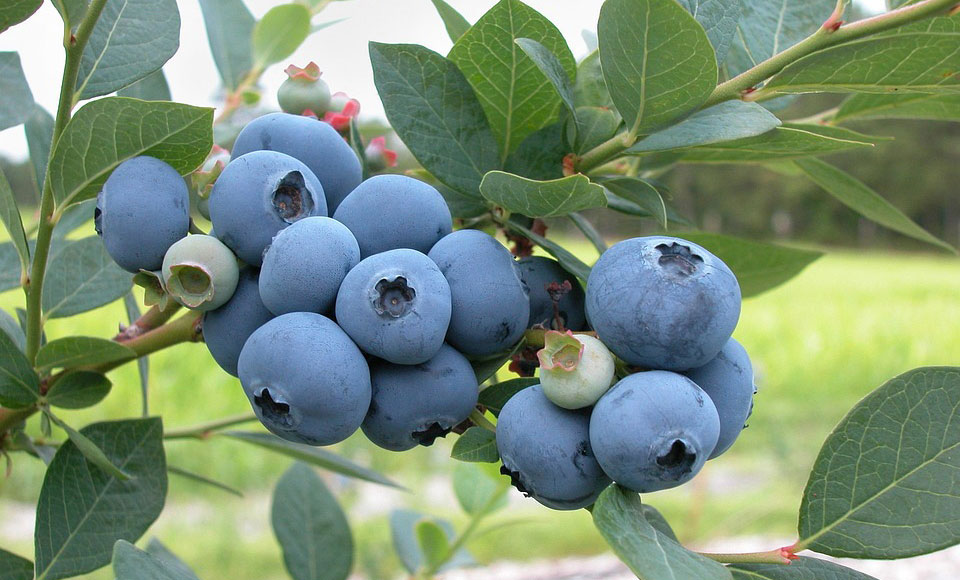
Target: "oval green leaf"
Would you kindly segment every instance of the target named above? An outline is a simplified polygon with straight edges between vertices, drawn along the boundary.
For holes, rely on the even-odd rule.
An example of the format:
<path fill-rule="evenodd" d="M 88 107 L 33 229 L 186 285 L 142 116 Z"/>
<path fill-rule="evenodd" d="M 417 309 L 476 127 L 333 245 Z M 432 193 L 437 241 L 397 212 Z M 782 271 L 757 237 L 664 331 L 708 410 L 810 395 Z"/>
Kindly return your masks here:
<path fill-rule="evenodd" d="M 42 304 L 46 318 L 65 317 L 88 311 L 111 302 L 124 296 L 132 287 L 132 275 L 119 267 L 108 255 L 102 242 L 98 237 L 90 237 L 79 240 L 71 241 L 55 254 L 49 263 L 42 294 Z"/>
<path fill-rule="evenodd" d="M 47 393 L 46 400 L 52 406 L 67 409 L 79 409 L 89 407 L 98 403 L 109 394 L 112 384 L 103 374 L 90 371 L 75 371 L 67 374 L 57 380 Z"/>
<path fill-rule="evenodd" d="M 171 101 L 172 99 L 168 83 L 162 69 L 158 69 L 132 84 L 117 92 L 117 96 L 126 97 L 149 101 Z"/>
<path fill-rule="evenodd" d="M 491 171 L 485 175 L 480 186 L 481 194 L 487 199 L 511 212 L 518 213 L 531 217 L 552 217 L 563 216 L 575 211 L 606 206 L 606 199 L 601 186 L 592 183 L 586 176 L 579 174 L 549 181 L 537 181 L 500 171 Z"/>
<path fill-rule="evenodd" d="M 454 64 L 442 56 L 419 45 L 393 45 L 370 42 L 369 49 L 375 83 L 390 124 L 420 164 L 443 183 L 463 194 L 479 198 L 479 185 L 485 173 L 500 166 L 497 144 L 481 105 L 467 80 Z"/>
<path fill-rule="evenodd" d="M 631 154 L 680 149 L 748 138 L 766 133 L 781 125 L 781 121 L 765 108 L 755 103 L 734 100 L 719 104 L 698 112 L 668 128 L 654 133 L 643 139 L 625 152 Z"/>
<path fill-rule="evenodd" d="M 455 42 L 468 31 L 470 27 L 470 23 L 444 0 L 431 0 L 434 6 L 442 20 L 445 28 L 451 41 Z"/>
<path fill-rule="evenodd" d="M 888 559 L 909 557 L 936 551 L 960 543 L 960 496 L 957 492 L 957 476 L 960 466 L 960 367 L 925 367 L 912 370 L 892 379 L 874 391 L 854 407 L 827 438 L 816 460 L 806 487 L 800 509 L 798 549 L 808 549 L 838 557 Z"/>
<path fill-rule="evenodd" d="M 416 528 L 421 521 L 427 520 L 436 524 L 444 530 L 448 541 L 452 541 L 456 535 L 453 526 L 446 520 L 435 518 L 410 510 L 395 510 L 390 513 L 389 522 L 393 546 L 405 569 L 412 574 L 416 573 L 423 565 L 424 557 L 417 541 Z M 439 572 L 459 567 L 474 565 L 474 560 L 465 549 L 461 549 L 444 565 L 440 567 Z"/>
<path fill-rule="evenodd" d="M 0 131 L 24 123 L 32 113 L 34 105 L 32 93 L 24 75 L 21 64 L 19 54 L 15 52 L 0 52 L 0 95 L 4 95 L 0 100 Z"/>
<path fill-rule="evenodd" d="M 344 512 L 324 483 L 309 466 L 295 462 L 278 481 L 273 496 L 271 514 L 272 526 L 282 550 L 285 567 L 293 580 L 346 580 L 353 565 L 353 538 Z"/>
<path fill-rule="evenodd" d="M 603 76 L 612 99 L 628 127 L 635 127 L 635 134 L 643 134 L 686 116 L 705 102 L 718 82 L 718 66 L 714 51 L 703 28 L 690 13 L 674 0 L 607 0 L 601 9 L 598 25 L 599 50 Z"/>
<path fill-rule="evenodd" d="M 34 577 L 33 572 L 34 567 L 31 561 L 1 549 L 0 550 L 0 580 L 33 580 Z"/>
<path fill-rule="evenodd" d="M 686 8 L 703 27 L 716 53 L 718 62 L 722 64 L 729 51 L 735 36 L 742 12 L 741 0 L 679 0 L 680 4 Z"/>
<path fill-rule="evenodd" d="M 911 119 L 945 121 L 960 121 L 960 94 L 924 94 L 897 94 L 891 95 L 857 94 L 846 99 L 834 118 L 834 122 L 842 122 L 852 119 L 862 120 L 875 119 Z"/>
<path fill-rule="evenodd" d="M 156 538 L 151 538 L 148 542 L 146 548 L 146 552 L 165 564 L 169 569 L 182 575 L 184 580 L 199 580 L 189 567 Z"/>
<path fill-rule="evenodd" d="M 539 379 L 535 378 L 516 378 L 498 383 L 485 388 L 479 393 L 479 403 L 496 416 L 498 416 L 506 402 L 517 393 L 524 389 L 540 383 Z"/>
<path fill-rule="evenodd" d="M 0 332 L 0 405 L 10 408 L 20 408 L 27 407 L 37 402 L 39 398 L 39 378 L 24 354 L 7 332 Z"/>
<path fill-rule="evenodd" d="M 592 512 L 594 523 L 614 552 L 641 580 L 659 580 L 665 578 L 687 578 L 701 580 L 731 580 L 731 573 L 722 565 L 687 549 L 653 526 L 646 518 L 639 495 L 625 490 L 614 484 L 607 488 L 595 502 Z"/>
<path fill-rule="evenodd" d="M 42 0 L 7 0 L 6 5 L 0 8 L 0 33 L 15 25 L 28 19 L 42 4 Z"/>
<path fill-rule="evenodd" d="M 30 160 L 34 170 L 38 192 L 43 188 L 50 153 L 55 121 L 51 115 L 40 105 L 35 105 L 32 113 L 25 123 L 24 128 L 28 146 Z"/>
<path fill-rule="evenodd" d="M 203 16 L 210 49 L 224 87 L 231 91 L 235 90 L 253 67 L 252 35 L 256 21 L 242 0 L 199 0 Z"/>
<path fill-rule="evenodd" d="M 453 481 L 454 492 L 461 507 L 466 513 L 474 517 L 490 513 L 507 505 L 506 493 L 510 486 L 510 479 L 500 475 L 498 464 L 470 463 L 461 463 L 454 466 Z"/>
<path fill-rule="evenodd" d="M 785 50 L 817 31 L 830 16 L 836 5 L 836 0 L 757 0 L 742 2 L 742 14 L 726 65 L 731 77 L 741 73 Z"/>
<path fill-rule="evenodd" d="M 691 148 L 682 152 L 682 161 L 689 163 L 754 163 L 773 160 L 796 159 L 804 157 L 824 155 L 844 151 L 873 147 L 883 139 L 864 135 L 844 128 L 816 125 L 785 123 L 775 129 L 754 137 L 732 141 L 726 141 Z"/>
<path fill-rule="evenodd" d="M 801 557 L 787 565 L 779 564 L 733 564 L 728 567 L 732 573 L 734 580 L 877 580 L 872 577 L 841 565 L 814 558 Z"/>
<path fill-rule="evenodd" d="M 471 427 L 458 437 L 451 452 L 451 458 L 466 462 L 481 462 L 494 463 L 500 460 L 496 445 L 496 437 L 494 433 L 481 427 Z"/>
<path fill-rule="evenodd" d="M 437 569 L 443 562 L 450 549 L 450 545 L 444 529 L 440 527 L 437 523 L 427 519 L 423 519 L 416 524 L 415 531 L 418 546 L 424 558 L 424 565 L 429 569 Z"/>
<path fill-rule="evenodd" d="M 125 160 L 138 155 L 149 155 L 166 162 L 184 176 L 202 164 L 213 145 L 212 119 L 213 109 L 166 102 L 148 102 L 122 97 L 110 97 L 88 103 L 75 114 L 57 143 L 48 172 L 58 211 L 72 203 L 95 197 L 103 183 L 116 166 Z"/>
<path fill-rule="evenodd" d="M 38 580 L 55 580 L 87 573 L 110 563 L 116 540 L 136 541 L 158 517 L 165 501 L 167 485 L 161 421 L 156 418 L 92 424 L 80 432 L 102 451 L 109 460 L 129 474 L 131 479 L 123 481 L 90 464 L 72 440 L 62 444 L 47 470 L 38 502 L 35 539 L 36 571 Z"/>
<path fill-rule="evenodd" d="M 310 33 L 310 21 L 311 17 L 309 9 L 301 3 L 290 3 L 271 8 L 255 26 L 253 30 L 252 45 L 253 55 L 256 66 L 263 67 L 286 59 L 300 46 Z"/>
<path fill-rule="evenodd" d="M 576 112 L 573 97 L 573 89 L 570 77 L 558 57 L 542 44 L 533 39 L 525 38 L 516 38 L 515 42 L 534 63 L 544 75 L 550 81 L 561 100 L 571 114 L 576 118 Z"/>
<path fill-rule="evenodd" d="M 106 3 L 82 54 L 75 92 L 80 100 L 108 94 L 130 85 L 162 67 L 179 49 L 180 17 L 176 0 L 115 0 Z"/>
<path fill-rule="evenodd" d="M 30 254 L 20 212 L 13 192 L 2 170 L 0 170 L 0 218 L 3 222 L 20 259 L 21 271 L 25 271 L 29 268 L 30 260 Z"/>
<path fill-rule="evenodd" d="M 136 358 L 136 352 L 122 344 L 109 340 L 92 337 L 84 337 L 76 336 L 57 339 L 49 342 L 42 347 L 37 354 L 36 364 L 37 368 L 44 369 L 63 368 L 93 365 Z"/>
<path fill-rule="evenodd" d="M 140 550 L 127 541 L 118 540 L 114 546 L 112 560 L 114 574 L 117 580 L 195 580 L 195 576 L 190 575 L 170 566 L 160 559 L 146 552 Z"/>

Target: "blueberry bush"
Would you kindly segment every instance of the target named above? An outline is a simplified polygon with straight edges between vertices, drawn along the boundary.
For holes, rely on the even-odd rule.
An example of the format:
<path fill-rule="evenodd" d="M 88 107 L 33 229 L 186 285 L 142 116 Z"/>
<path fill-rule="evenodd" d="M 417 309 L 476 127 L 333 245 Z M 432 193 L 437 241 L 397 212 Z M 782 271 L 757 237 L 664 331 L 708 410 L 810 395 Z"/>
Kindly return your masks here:
<path fill-rule="evenodd" d="M 193 571 L 156 540 L 134 547 L 164 507 L 169 473 L 225 488 L 215 479 L 166 465 L 166 441 L 225 436 L 298 460 L 275 484 L 271 519 L 287 572 L 296 580 L 344 580 L 353 568 L 354 546 L 346 515 L 313 467 L 389 487 L 397 482 L 323 448 L 361 430 L 374 445 L 398 452 L 453 434 L 454 492 L 471 520 L 461 531 L 440 519 L 400 509 L 389 520 L 399 560 L 416 580 L 473 562 L 465 547 L 484 518 L 503 506 L 509 485 L 551 509 L 587 509 L 613 551 L 642 579 L 866 579 L 857 572 L 803 553 L 890 560 L 932 552 L 960 543 L 960 367 L 918 368 L 891 379 L 855 406 L 823 443 L 803 495 L 795 544 L 758 553 L 708 554 L 686 549 L 644 494 L 683 484 L 732 445 L 753 409 L 754 379 L 749 355 L 732 337 L 742 300 L 788 281 L 821 254 L 700 231 L 675 209 L 660 177 L 680 164 L 761 165 L 792 179 L 809 178 L 850 209 L 883 226 L 954 253 L 862 182 L 819 157 L 871 146 L 882 139 L 843 127 L 850 120 L 894 118 L 960 120 L 960 7 L 955 0 L 889 0 L 886 13 L 847 23 L 848 0 L 605 0 L 590 53 L 578 62 L 554 24 L 519 0 L 501 0 L 472 25 L 442 0 L 433 0 L 454 46 L 445 56 L 415 44 L 369 43 L 369 59 L 389 123 L 419 165 L 401 174 L 383 135 L 364 142 L 357 123 L 359 102 L 328 87 L 316 65 L 290 66 L 277 98 L 283 110 L 259 116 L 260 77 L 328 23 L 314 20 L 331 0 L 307 0 L 275 6 L 257 21 L 240 0 L 199 0 L 225 96 L 218 111 L 172 102 L 161 67 L 179 49 L 180 19 L 175 0 L 51 0 L 63 19 L 64 70 L 56 115 L 35 105 L 16 52 L 0 53 L 0 130 L 23 124 L 36 177 L 38 213 L 25 219 L 5 178 L 0 173 L 0 214 L 10 237 L 0 248 L 0 290 L 23 290 L 23 308 L 0 313 L 0 450 L 11 470 L 18 461 L 44 461 L 32 560 L 0 549 L 0 579 L 57 580 L 111 566 L 118 579 L 193 579 Z M 238 377 L 253 412 L 171 429 L 147 409 L 148 356 L 177 343 L 203 341 L 222 370 Z M 58 410 L 93 407 L 111 392 L 109 370 L 136 361 L 142 374 L 142 415 L 78 427 L 64 422 Z M 46 321 L 90 311 L 122 299 L 131 318 L 114 338 L 45 335 Z M 608 245 L 582 211 L 600 208 L 648 219 L 665 233 Z M 591 268 L 546 233 L 544 218 L 568 218 L 602 256 Z M 846 93 L 841 105 L 801 119 L 781 120 L 783 107 L 808 93 Z M 43 0 L 15 0 L 0 7 L 0 32 L 31 17 Z M 235 430 L 257 420 L 270 432 Z"/>

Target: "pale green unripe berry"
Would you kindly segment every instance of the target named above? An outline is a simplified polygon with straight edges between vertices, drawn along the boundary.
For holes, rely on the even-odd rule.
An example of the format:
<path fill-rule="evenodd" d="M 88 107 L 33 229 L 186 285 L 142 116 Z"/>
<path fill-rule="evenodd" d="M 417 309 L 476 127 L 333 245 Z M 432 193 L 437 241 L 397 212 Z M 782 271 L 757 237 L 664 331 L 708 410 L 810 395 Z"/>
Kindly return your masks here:
<path fill-rule="evenodd" d="M 319 69 L 316 64 L 311 62 L 308 66 L 302 69 L 293 65 L 289 66 L 286 70 L 288 77 L 282 84 L 278 90 L 277 96 L 278 102 L 282 110 L 290 114 L 301 115 L 306 111 L 311 111 L 316 117 L 322 117 L 327 111 L 331 110 L 331 93 L 327 83 L 321 79 Z"/>
<path fill-rule="evenodd" d="M 233 295 L 238 284 L 239 272 L 237 259 L 227 246 L 216 238 L 208 235 L 190 235 L 173 244 L 165 254 L 161 271 L 165 290 L 170 297 L 187 308 L 203 311 L 213 310 L 225 304 Z"/>
<path fill-rule="evenodd" d="M 612 384 L 615 376 L 615 363 L 613 355 L 601 341 L 591 335 L 546 331 L 545 336 L 545 347 L 538 352 L 540 363 L 540 379 L 543 392 L 552 403 L 567 409 L 578 409 L 590 406 L 596 403 Z"/>

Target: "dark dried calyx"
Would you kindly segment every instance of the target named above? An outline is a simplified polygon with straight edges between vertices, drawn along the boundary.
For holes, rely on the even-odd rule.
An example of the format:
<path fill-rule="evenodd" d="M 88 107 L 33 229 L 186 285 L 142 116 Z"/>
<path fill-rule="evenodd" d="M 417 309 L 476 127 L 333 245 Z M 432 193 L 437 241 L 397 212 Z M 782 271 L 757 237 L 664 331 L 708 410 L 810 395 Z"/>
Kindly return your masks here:
<path fill-rule="evenodd" d="M 272 202 L 278 216 L 286 222 L 291 223 L 303 217 L 311 215 L 313 211 L 313 199 L 305 184 L 303 176 L 300 172 L 294 171 L 285 175 L 279 182 L 273 192 Z"/>
<path fill-rule="evenodd" d="M 401 275 L 392 280 L 382 279 L 375 285 L 376 297 L 374 301 L 374 308 L 378 314 L 398 318 L 409 311 L 416 296 L 416 290 L 409 286 L 406 279 Z"/>
<path fill-rule="evenodd" d="M 260 410 L 262 417 L 266 420 L 279 427 L 289 428 L 294 426 L 294 419 L 291 413 L 291 409 L 289 405 L 278 398 L 275 400 L 269 389 L 265 388 L 254 396 L 254 402 Z"/>
<path fill-rule="evenodd" d="M 674 242 L 669 244 L 659 244 L 656 248 L 661 254 L 658 260 L 658 264 L 662 267 L 678 274 L 689 276 L 697 272 L 698 268 L 704 261 L 701 256 L 693 252 L 689 246 Z"/>
<path fill-rule="evenodd" d="M 694 464 L 697 458 L 697 454 L 682 440 L 676 439 L 671 444 L 668 450 L 656 459 L 657 464 L 668 474 L 677 479 L 691 472 Z"/>
<path fill-rule="evenodd" d="M 418 431 L 412 433 L 413 439 L 417 441 L 419 445 L 426 446 L 431 446 L 437 438 L 443 438 L 450 432 L 450 428 L 443 427 L 439 423 L 435 422 L 427 426 L 425 429 Z"/>
<path fill-rule="evenodd" d="M 531 493 L 525 486 L 520 476 L 519 472 L 511 470 L 504 465 L 502 465 L 500 469 L 500 473 L 510 477 L 513 486 L 526 497 L 531 497 Z"/>

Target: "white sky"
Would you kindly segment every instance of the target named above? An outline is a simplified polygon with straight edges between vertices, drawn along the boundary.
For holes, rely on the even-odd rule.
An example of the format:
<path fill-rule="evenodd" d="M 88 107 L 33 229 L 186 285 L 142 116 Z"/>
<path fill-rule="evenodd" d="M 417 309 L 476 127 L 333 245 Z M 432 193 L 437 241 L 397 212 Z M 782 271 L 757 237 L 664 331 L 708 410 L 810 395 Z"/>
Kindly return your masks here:
<path fill-rule="evenodd" d="M 375 90 L 367 49 L 368 40 L 392 43 L 418 43 L 445 55 L 451 44 L 430 0 L 351 0 L 331 4 L 314 22 L 348 17 L 345 21 L 312 35 L 289 60 L 269 68 L 263 78 L 265 105 L 275 104 L 275 90 L 285 77 L 283 70 L 288 63 L 303 65 L 312 60 L 318 64 L 332 91 L 343 91 L 360 100 L 362 116 L 383 118 L 383 109 Z M 57 12 L 48 1 L 29 21 L 14 27 L 0 35 L 0 51 L 19 51 L 26 76 L 36 101 L 53 113 L 56 107 L 64 54 L 61 47 L 62 25 Z M 215 106 L 219 80 L 207 43 L 199 4 L 194 0 L 178 0 L 182 23 L 180 50 L 164 67 L 174 100 L 196 105 Z M 580 33 L 585 28 L 594 29 L 602 0 L 524 0 L 557 25 L 566 38 L 576 56 L 582 56 L 587 49 Z M 0 155 L 17 158 L 26 157 L 26 145 L 21 126 L 0 132 Z M 471 22 L 476 21 L 496 0 L 447 0 Z M 245 0 L 253 15 L 260 18 L 270 7 L 282 3 L 278 0 Z M 862 0 L 862 4 L 877 11 L 884 10 L 884 0 Z"/>

